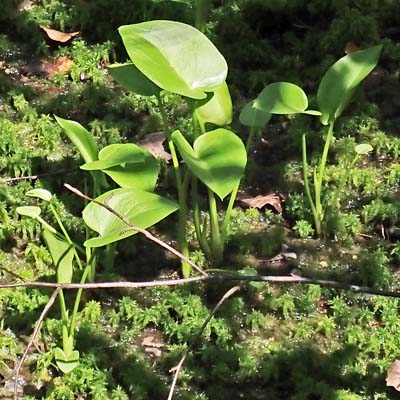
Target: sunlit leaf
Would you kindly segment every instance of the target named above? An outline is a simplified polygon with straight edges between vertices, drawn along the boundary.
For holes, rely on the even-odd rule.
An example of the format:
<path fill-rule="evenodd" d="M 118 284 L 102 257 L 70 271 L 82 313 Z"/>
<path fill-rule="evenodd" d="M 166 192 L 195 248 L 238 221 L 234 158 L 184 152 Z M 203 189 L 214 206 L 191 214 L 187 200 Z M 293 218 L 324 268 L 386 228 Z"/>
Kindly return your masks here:
<path fill-rule="evenodd" d="M 132 61 L 143 74 L 160 88 L 192 98 L 201 99 L 206 97 L 206 92 L 212 92 L 225 81 L 227 74 L 227 65 L 225 59 L 207 37 L 195 28 L 179 22 L 162 20 L 156 20 L 130 25 L 120 26 L 119 31 L 128 54 Z"/>
<path fill-rule="evenodd" d="M 129 220 L 131 224 L 144 229 L 153 225 L 165 218 L 178 209 L 178 205 L 171 201 L 155 194 L 135 189 L 123 188 L 107 191 L 95 200 L 103 203 L 106 202 L 109 206 Z M 103 207 L 95 203 L 91 203 L 83 210 L 83 218 L 86 224 L 93 230 L 99 233 L 99 237 L 90 239 L 85 242 L 85 246 L 90 247 L 99 247 L 122 239 L 137 233 L 135 230 L 127 230 L 127 225 L 118 217 Z"/>
<path fill-rule="evenodd" d="M 321 112 L 321 122 L 325 125 L 334 120 L 341 114 L 351 98 L 356 88 L 375 67 L 379 59 L 382 48 L 381 45 L 364 50 L 356 51 L 341 58 L 330 67 L 323 77 L 320 83 L 317 95 L 317 100 L 319 108 Z"/>
<path fill-rule="evenodd" d="M 78 350 L 74 350 L 67 354 L 60 348 L 58 346 L 54 351 L 54 355 L 56 363 L 59 369 L 64 373 L 69 373 L 79 365 L 79 352 Z"/>
<path fill-rule="evenodd" d="M 172 134 L 172 138 L 178 149 L 181 156 L 193 174 L 199 179 L 223 200 L 237 185 L 240 181 L 243 175 L 247 160 L 247 156 L 245 146 L 239 137 L 227 129 L 220 128 L 201 135 L 194 143 L 193 149 L 180 132 L 176 131 Z"/>
<path fill-rule="evenodd" d="M 371 145 L 363 143 L 364 144 L 360 144 L 356 146 L 355 145 L 355 150 L 357 154 L 361 155 L 365 155 L 372 151 L 373 151 L 373 147 Z"/>
<path fill-rule="evenodd" d="M 51 200 L 52 195 L 50 191 L 43 189 L 39 188 L 37 189 L 32 189 L 27 192 L 26 193 L 27 196 L 36 197 L 48 202 Z"/>
<path fill-rule="evenodd" d="M 36 206 L 22 206 L 16 208 L 17 213 L 21 215 L 30 217 L 36 219 L 40 216 L 41 212 L 41 211 L 40 207 Z"/>

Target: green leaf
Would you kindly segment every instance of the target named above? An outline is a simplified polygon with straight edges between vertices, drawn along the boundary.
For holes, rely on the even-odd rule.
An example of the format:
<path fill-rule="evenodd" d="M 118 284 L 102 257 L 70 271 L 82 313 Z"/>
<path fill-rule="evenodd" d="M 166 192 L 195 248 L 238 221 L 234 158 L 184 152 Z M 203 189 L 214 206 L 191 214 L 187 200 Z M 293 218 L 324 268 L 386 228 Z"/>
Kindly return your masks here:
<path fill-rule="evenodd" d="M 383 46 L 379 45 L 365 50 L 362 50 L 351 53 L 340 59 L 330 67 L 323 77 L 320 83 L 317 95 L 317 101 L 322 114 L 320 118 L 322 124 L 326 125 L 331 121 L 335 120 L 343 111 L 350 100 L 353 93 L 356 88 L 376 66 Z"/>
<path fill-rule="evenodd" d="M 246 104 L 242 110 L 239 117 L 240 122 L 244 125 L 249 127 L 258 128 L 263 128 L 267 124 L 271 117 L 271 114 L 260 109 L 256 105 L 254 101 L 253 101 Z"/>
<path fill-rule="evenodd" d="M 356 146 L 355 145 L 355 150 L 358 155 L 365 155 L 372 151 L 373 151 L 373 147 L 369 144 L 367 144 L 363 143 L 365 144 L 360 144 Z"/>
<path fill-rule="evenodd" d="M 146 96 L 158 95 L 160 93 L 161 89 L 150 80 L 142 73 L 141 73 L 133 63 L 129 62 L 124 64 L 114 64 L 109 66 L 108 69 L 112 77 L 122 86 L 128 90 L 139 95 Z"/>
<path fill-rule="evenodd" d="M 41 211 L 40 207 L 36 206 L 20 206 L 22 207 L 17 207 L 16 212 L 20 215 L 27 216 L 36 219 L 40 216 L 41 212 Z"/>
<path fill-rule="evenodd" d="M 180 154 L 192 173 L 223 200 L 236 186 L 240 181 L 243 175 L 247 160 L 247 156 L 245 146 L 239 137 L 232 132 L 222 128 L 220 128 L 201 135 L 194 143 L 193 149 L 180 132 L 176 131 L 172 134 L 172 138 L 178 149 Z"/>
<path fill-rule="evenodd" d="M 50 253 L 57 272 L 57 283 L 71 283 L 72 281 L 73 266 L 74 250 L 73 246 L 64 239 L 58 236 L 51 232 L 47 229 L 43 229 L 43 237 L 45 241 Z"/>
<path fill-rule="evenodd" d="M 40 189 L 32 189 L 27 192 L 26 193 L 27 196 L 36 197 L 48 202 L 51 200 L 52 194 L 48 190 L 42 189 L 38 188 Z"/>
<path fill-rule="evenodd" d="M 225 81 L 213 92 L 212 98 L 204 104 L 203 104 L 196 108 L 196 116 L 200 123 L 203 127 L 206 123 L 211 123 L 220 126 L 224 126 L 230 124 L 232 120 L 232 103 L 229 90 Z"/>
<path fill-rule="evenodd" d="M 98 149 L 97 145 L 92 136 L 82 125 L 75 121 L 65 119 L 55 116 L 55 118 L 59 124 L 64 130 L 66 134 L 71 141 L 77 148 L 81 155 L 84 161 L 87 163 L 97 160 Z"/>
<path fill-rule="evenodd" d="M 145 229 L 157 223 L 178 209 L 178 205 L 171 201 L 155 194 L 131 188 L 119 188 L 107 192 L 98 197 L 96 200 L 107 204 L 130 221 L 130 223 L 141 228 Z M 126 230 L 127 226 L 121 219 L 103 207 L 95 203 L 91 203 L 83 210 L 83 218 L 85 222 L 90 228 L 99 233 L 99 237 L 93 238 L 86 241 L 84 245 L 88 247 L 99 247 L 122 239 L 137 233 L 135 230 Z"/>
<path fill-rule="evenodd" d="M 265 87 L 254 101 L 253 106 L 255 108 L 271 114 L 292 114 L 305 112 L 308 106 L 308 100 L 306 95 L 300 87 L 294 84 L 286 82 L 275 82 Z"/>
<path fill-rule="evenodd" d="M 55 360 L 58 367 L 63 373 L 69 373 L 79 365 L 79 351 L 75 350 L 67 354 L 60 348 L 58 346 L 54 351 Z"/>
<path fill-rule="evenodd" d="M 119 186 L 129 188 L 136 188 L 147 191 L 153 191 L 157 181 L 160 168 L 159 161 L 148 151 L 134 144 L 113 144 L 102 149 L 99 153 L 99 160 L 83 165 L 81 168 L 85 170 L 101 170 L 112 178 Z"/>
<path fill-rule="evenodd" d="M 195 99 L 201 99 L 206 97 L 205 92 L 212 92 L 225 81 L 227 74 L 227 65 L 225 59 L 207 37 L 199 31 L 189 25 L 173 21 L 157 20 L 130 25 L 120 26 L 119 31 L 128 54 L 132 61 L 143 74 L 160 88 Z"/>

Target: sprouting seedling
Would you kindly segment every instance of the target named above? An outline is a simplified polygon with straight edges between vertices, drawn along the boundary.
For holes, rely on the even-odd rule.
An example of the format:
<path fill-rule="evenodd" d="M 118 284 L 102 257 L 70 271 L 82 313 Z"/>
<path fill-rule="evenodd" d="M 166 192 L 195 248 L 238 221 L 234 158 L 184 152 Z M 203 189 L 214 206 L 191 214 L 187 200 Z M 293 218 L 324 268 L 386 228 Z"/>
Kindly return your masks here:
<path fill-rule="evenodd" d="M 317 94 L 317 101 L 319 110 L 309 110 L 307 96 L 301 88 L 288 82 L 279 82 L 268 85 L 254 101 L 257 105 L 257 109 L 265 113 L 265 117 L 270 114 L 293 114 L 300 113 L 318 116 L 322 125 L 329 125 L 319 164 L 313 171 L 314 193 L 312 193 L 309 181 L 309 171 L 308 166 L 306 136 L 302 135 L 302 153 L 304 184 L 306 194 L 313 214 L 315 227 L 318 237 L 322 232 L 322 223 L 324 216 L 324 211 L 321 197 L 324 180 L 324 176 L 329 150 L 333 137 L 335 122 L 350 102 L 355 91 L 359 85 L 376 66 L 383 46 L 376 46 L 371 48 L 351 53 L 340 59 L 329 68 L 321 80 Z"/>
<path fill-rule="evenodd" d="M 355 146 L 355 151 L 356 153 L 350 166 L 351 167 L 353 167 L 361 156 L 366 155 L 372 151 L 373 151 L 373 147 L 369 144 L 364 143 Z"/>

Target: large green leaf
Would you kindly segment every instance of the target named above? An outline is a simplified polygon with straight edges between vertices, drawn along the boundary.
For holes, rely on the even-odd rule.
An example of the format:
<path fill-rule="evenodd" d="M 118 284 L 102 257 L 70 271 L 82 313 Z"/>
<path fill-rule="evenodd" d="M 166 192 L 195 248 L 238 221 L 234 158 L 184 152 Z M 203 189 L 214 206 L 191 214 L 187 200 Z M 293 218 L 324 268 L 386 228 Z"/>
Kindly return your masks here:
<path fill-rule="evenodd" d="M 276 82 L 266 86 L 257 97 L 254 101 L 253 106 L 255 108 L 271 114 L 288 114 L 303 113 L 307 109 L 308 103 L 307 97 L 303 90 L 297 85 L 287 82 Z"/>
<path fill-rule="evenodd" d="M 224 126 L 230 124 L 232 120 L 232 103 L 229 90 L 225 81 L 221 85 L 216 88 L 211 99 L 205 103 L 196 108 L 196 116 L 199 121 L 203 126 L 207 123 L 211 123 L 220 126 Z"/>
<path fill-rule="evenodd" d="M 159 161 L 148 151 L 134 144 L 115 144 L 104 147 L 99 153 L 99 160 L 84 165 L 80 168 L 87 170 L 101 170 L 112 178 L 119 186 L 129 188 L 129 187 L 149 191 L 153 191 L 157 180 L 160 169 Z"/>
<path fill-rule="evenodd" d="M 135 189 L 127 188 L 119 188 L 107 192 L 98 197 L 96 200 L 107 204 L 130 221 L 134 225 L 145 229 L 157 223 L 178 209 L 178 205 L 171 201 L 155 194 Z M 99 233 L 99 237 L 93 238 L 86 241 L 84 245 L 88 247 L 99 247 L 123 239 L 138 232 L 131 230 L 125 231 L 127 226 L 121 219 L 103 207 L 95 203 L 91 203 L 83 210 L 83 218 L 85 222 L 90 228 Z"/>
<path fill-rule="evenodd" d="M 368 49 L 354 52 L 347 55 L 340 59 L 330 67 L 323 77 L 320 83 L 317 95 L 317 100 L 319 108 L 322 114 L 320 118 L 321 123 L 325 125 L 334 120 L 341 114 L 348 103 L 355 89 L 361 82 L 375 67 L 379 59 L 382 47 L 383 46 L 379 45 Z"/>
<path fill-rule="evenodd" d="M 172 134 L 172 138 L 178 149 L 180 154 L 192 173 L 223 200 L 236 187 L 243 175 L 247 160 L 247 156 L 245 146 L 239 137 L 232 132 L 222 128 L 220 128 L 201 135 L 194 143 L 193 149 L 180 132 L 176 131 Z"/>
<path fill-rule="evenodd" d="M 147 96 L 158 95 L 161 89 L 150 80 L 142 73 L 141 73 L 133 63 L 129 62 L 124 64 L 114 64 L 109 66 L 108 69 L 112 77 L 121 85 L 125 88 L 132 92 L 143 96 Z"/>
<path fill-rule="evenodd" d="M 227 75 L 227 65 L 225 59 L 207 37 L 197 30 L 189 25 L 173 21 L 156 20 L 130 25 L 120 26 L 119 31 L 128 54 L 132 61 L 143 74 L 160 88 L 195 99 L 201 99 L 206 97 L 206 92 L 211 92 L 224 82 Z"/>
<path fill-rule="evenodd" d="M 258 108 L 254 101 L 253 101 L 246 104 L 243 108 L 240 114 L 239 119 L 242 124 L 249 127 L 256 128 L 263 128 L 267 124 L 271 117 L 271 114 Z"/>
<path fill-rule="evenodd" d="M 83 159 L 86 163 L 91 162 L 97 159 L 98 149 L 97 145 L 92 136 L 82 125 L 75 121 L 65 119 L 55 116 L 55 118 L 59 124 L 64 130 L 66 134 L 71 141 L 77 148 L 81 155 Z"/>
<path fill-rule="evenodd" d="M 43 231 L 43 237 L 45 241 L 50 253 L 57 272 L 57 283 L 71 283 L 72 279 L 73 267 L 74 250 L 72 245 L 68 243 L 65 239 L 59 237 L 45 228 Z"/>

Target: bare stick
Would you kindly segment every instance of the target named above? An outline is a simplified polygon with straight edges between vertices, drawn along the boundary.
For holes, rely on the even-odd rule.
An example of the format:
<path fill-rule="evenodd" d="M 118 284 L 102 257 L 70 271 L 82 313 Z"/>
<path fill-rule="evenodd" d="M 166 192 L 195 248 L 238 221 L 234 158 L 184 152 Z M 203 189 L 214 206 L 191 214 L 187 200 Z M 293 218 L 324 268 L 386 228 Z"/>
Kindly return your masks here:
<path fill-rule="evenodd" d="M 141 233 L 145 236 L 150 240 L 156 243 L 189 264 L 190 265 L 201 274 L 204 276 L 208 276 L 208 274 L 199 267 L 188 258 L 178 251 L 171 246 L 156 237 L 146 230 L 142 228 L 138 227 L 134 225 L 123 215 L 105 203 L 100 202 L 86 195 L 77 189 L 66 183 L 63 185 L 69 190 L 81 197 L 96 204 L 97 204 L 106 209 L 117 217 L 126 224 L 128 228 L 127 230 L 134 230 Z"/>
<path fill-rule="evenodd" d="M 0 183 L 11 183 L 23 180 L 34 180 L 38 179 L 42 177 L 55 175 L 64 174 L 72 172 L 77 171 L 78 168 L 72 168 L 70 169 L 60 170 L 52 172 L 45 173 L 33 175 L 26 176 L 16 177 L 2 179 L 1 178 Z"/>
<path fill-rule="evenodd" d="M 211 319 L 216 313 L 222 305 L 226 299 L 227 299 L 240 289 L 240 286 L 234 286 L 226 292 L 211 312 L 207 318 L 202 325 L 200 329 L 192 341 L 186 349 L 181 359 L 178 364 L 175 368 L 170 370 L 175 372 L 174 378 L 170 388 L 169 395 L 167 400 L 172 400 L 174 393 L 179 374 L 183 364 L 189 352 L 202 334 L 207 325 Z"/>
<path fill-rule="evenodd" d="M 34 330 L 26 348 L 15 370 L 14 379 L 14 400 L 18 400 L 18 383 L 19 373 L 22 366 L 26 358 L 28 353 L 36 338 L 39 331 L 41 325 L 46 315 L 52 306 L 57 296 L 61 289 L 60 288 L 56 288 L 53 293 L 43 310 L 39 318 L 36 322 Z"/>

